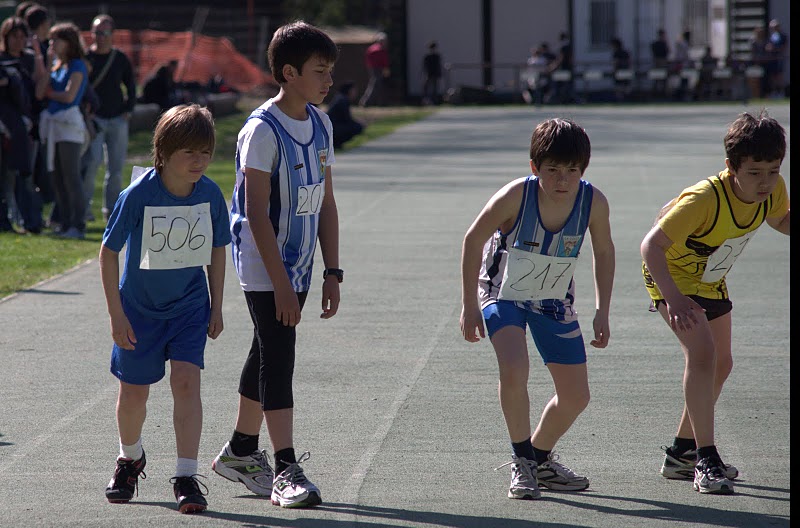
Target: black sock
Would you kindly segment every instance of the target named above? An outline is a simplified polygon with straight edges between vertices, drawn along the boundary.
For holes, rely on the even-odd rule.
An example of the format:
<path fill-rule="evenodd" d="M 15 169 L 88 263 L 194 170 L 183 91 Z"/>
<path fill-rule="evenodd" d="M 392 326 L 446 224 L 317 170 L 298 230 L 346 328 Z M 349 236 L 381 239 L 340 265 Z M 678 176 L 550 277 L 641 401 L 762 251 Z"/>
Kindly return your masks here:
<path fill-rule="evenodd" d="M 537 465 L 539 465 L 547 461 L 550 454 L 552 450 L 546 450 L 548 451 L 538 449 L 532 445 L 535 458 Z"/>
<path fill-rule="evenodd" d="M 670 449 L 673 455 L 679 457 L 685 453 L 685 452 L 697 449 L 696 443 L 694 438 L 682 438 L 675 436 L 673 444 Z"/>
<path fill-rule="evenodd" d="M 701 447 L 697 449 L 697 460 L 699 461 L 705 458 L 713 458 L 721 460 L 715 445 Z"/>
<path fill-rule="evenodd" d="M 275 460 L 275 473 L 278 474 L 285 470 L 290 464 L 296 463 L 295 452 L 293 448 L 286 448 L 275 452 L 274 456 Z"/>
<path fill-rule="evenodd" d="M 242 457 L 251 455 L 254 452 L 258 450 L 258 445 L 259 435 L 248 435 L 234 430 L 231 438 L 229 444 L 234 455 L 238 457 Z"/>
<path fill-rule="evenodd" d="M 518 458 L 524 458 L 531 461 L 535 460 L 534 455 L 533 447 L 529 438 L 521 442 L 514 443 L 514 442 L 511 443 L 513 454 Z"/>

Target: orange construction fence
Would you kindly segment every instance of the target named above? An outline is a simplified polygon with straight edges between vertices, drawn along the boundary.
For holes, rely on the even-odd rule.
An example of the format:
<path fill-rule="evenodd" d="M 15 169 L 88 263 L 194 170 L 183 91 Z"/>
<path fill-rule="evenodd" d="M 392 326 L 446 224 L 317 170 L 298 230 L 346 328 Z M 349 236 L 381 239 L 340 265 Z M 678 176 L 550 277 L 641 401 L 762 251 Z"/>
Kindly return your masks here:
<path fill-rule="evenodd" d="M 221 74 L 226 84 L 242 92 L 249 92 L 256 89 L 276 85 L 273 77 L 264 71 L 237 50 L 228 38 L 214 37 L 188 32 L 168 32 L 152 30 L 135 30 L 117 29 L 114 33 L 114 46 L 124 52 L 132 62 L 138 85 L 142 84 L 146 78 L 157 70 L 159 66 L 173 59 L 178 61 L 178 68 L 175 75 L 175 82 L 197 82 L 204 86 L 214 75 Z M 90 32 L 81 32 L 87 47 L 94 41 Z"/>

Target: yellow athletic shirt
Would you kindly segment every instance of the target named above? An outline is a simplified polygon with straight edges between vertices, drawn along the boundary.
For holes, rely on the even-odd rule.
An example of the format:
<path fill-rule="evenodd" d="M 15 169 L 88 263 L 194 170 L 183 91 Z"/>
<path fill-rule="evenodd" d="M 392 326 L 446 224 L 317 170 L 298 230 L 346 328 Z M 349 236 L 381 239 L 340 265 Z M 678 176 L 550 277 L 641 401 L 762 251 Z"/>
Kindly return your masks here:
<path fill-rule="evenodd" d="M 761 203 L 745 203 L 738 199 L 731 188 L 731 173 L 726 169 L 720 173 L 683 190 L 680 195 L 665 206 L 657 223 L 673 244 L 666 252 L 668 268 L 679 290 L 685 295 L 695 295 L 711 299 L 728 299 L 728 294 L 724 276 L 712 282 L 702 282 L 709 257 L 727 241 L 731 241 L 756 230 L 767 218 L 782 218 L 790 208 L 785 182 L 780 175 L 777 184 L 767 200 Z M 642 269 L 646 287 L 652 300 L 659 300 L 664 298 L 643 262 Z M 717 263 L 727 256 L 733 256 L 733 260 L 728 260 L 729 267 L 747 243 L 733 243 L 716 254 Z"/>

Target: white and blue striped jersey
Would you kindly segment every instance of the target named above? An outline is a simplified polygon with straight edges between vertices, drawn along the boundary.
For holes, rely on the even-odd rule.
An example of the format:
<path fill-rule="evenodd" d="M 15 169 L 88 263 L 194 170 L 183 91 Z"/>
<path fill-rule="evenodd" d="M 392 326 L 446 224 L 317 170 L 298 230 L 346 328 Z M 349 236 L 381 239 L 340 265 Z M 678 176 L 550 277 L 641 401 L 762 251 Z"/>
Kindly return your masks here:
<path fill-rule="evenodd" d="M 266 211 L 274 230 L 282 259 L 293 289 L 299 293 L 310 289 L 312 268 L 319 227 L 319 213 L 324 196 L 325 172 L 332 159 L 331 122 L 325 114 L 310 104 L 305 105 L 309 118 L 306 122 L 289 119 L 271 100 L 251 113 L 240 133 L 236 156 L 236 181 L 232 198 L 230 231 L 232 238 L 232 251 L 233 263 L 244 291 L 273 291 L 274 287 L 255 244 L 245 212 L 244 168 L 253 168 L 270 173 L 270 200 Z M 305 127 L 311 126 L 305 138 L 301 137 Z"/>
<path fill-rule="evenodd" d="M 588 226 L 594 188 L 585 180 L 580 180 L 580 185 L 573 208 L 566 222 L 559 232 L 550 232 L 542 225 L 538 208 L 539 183 L 537 176 L 531 175 L 525 180 L 522 202 L 514 225 L 508 233 L 496 231 L 484 246 L 482 264 L 479 277 L 479 296 L 482 308 L 497 302 L 508 261 L 508 248 L 557 257 L 578 257 Z M 555 320 L 569 322 L 577 319 L 577 313 L 573 307 L 575 291 L 574 279 L 571 278 L 565 297 L 561 299 L 546 299 L 531 301 L 513 301 L 518 307 L 553 317 Z"/>

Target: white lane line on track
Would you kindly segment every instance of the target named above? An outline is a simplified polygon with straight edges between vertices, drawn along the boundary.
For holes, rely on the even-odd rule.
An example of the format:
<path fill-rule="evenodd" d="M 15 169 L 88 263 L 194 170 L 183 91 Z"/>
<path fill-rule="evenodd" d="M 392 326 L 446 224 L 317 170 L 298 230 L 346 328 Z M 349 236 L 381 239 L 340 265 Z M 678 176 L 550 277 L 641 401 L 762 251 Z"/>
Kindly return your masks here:
<path fill-rule="evenodd" d="M 452 322 L 453 313 L 448 312 L 440 320 L 429 342 L 423 353 L 418 359 L 413 370 L 396 394 L 393 401 L 369 442 L 365 451 L 356 465 L 352 474 L 342 491 L 341 502 L 345 504 L 357 505 L 360 492 L 369 469 L 378 452 L 382 449 L 383 444 L 401 408 L 405 403 L 430 358 L 433 351 L 438 343 L 446 325 Z M 353 521 L 359 516 L 356 512 L 353 516 Z"/>
<path fill-rule="evenodd" d="M 54 426 L 25 445 L 20 445 L 18 449 L 10 455 L 2 462 L 0 462 L 0 475 L 4 474 L 18 461 L 25 460 L 28 456 L 40 451 L 40 446 L 51 439 L 55 435 L 61 432 L 73 423 L 79 418 L 87 413 L 103 400 L 108 397 L 108 393 L 117 390 L 117 386 L 111 385 L 108 389 L 99 391 L 92 399 L 78 406 L 70 413 L 61 418 Z"/>

